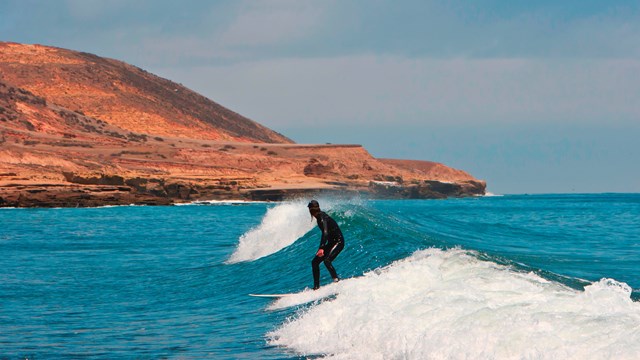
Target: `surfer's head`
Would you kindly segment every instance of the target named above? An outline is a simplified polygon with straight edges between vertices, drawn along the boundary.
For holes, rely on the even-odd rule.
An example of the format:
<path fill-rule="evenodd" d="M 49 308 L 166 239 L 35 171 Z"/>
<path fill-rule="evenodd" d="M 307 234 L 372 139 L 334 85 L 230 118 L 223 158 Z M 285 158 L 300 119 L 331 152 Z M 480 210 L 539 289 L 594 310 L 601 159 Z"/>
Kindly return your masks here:
<path fill-rule="evenodd" d="M 309 211 L 312 216 L 314 216 L 318 213 L 320 212 L 320 207 L 318 201 L 314 200 L 311 200 L 308 204 Z"/>

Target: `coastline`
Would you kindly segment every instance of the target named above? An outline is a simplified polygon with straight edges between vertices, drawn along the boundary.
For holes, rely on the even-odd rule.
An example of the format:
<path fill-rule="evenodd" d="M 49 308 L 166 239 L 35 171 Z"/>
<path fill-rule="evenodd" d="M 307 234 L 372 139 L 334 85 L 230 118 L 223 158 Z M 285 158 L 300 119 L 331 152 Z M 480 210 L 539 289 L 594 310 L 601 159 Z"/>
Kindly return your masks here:
<path fill-rule="evenodd" d="M 486 183 L 461 170 L 430 161 L 375 158 L 360 144 L 300 144 L 185 87 L 120 61 L 60 48 L 0 42 L 0 70 L 5 75 L 0 82 L 0 207 L 89 207 L 115 205 L 169 205 L 193 201 L 228 200 L 274 201 L 326 193 L 397 199 L 421 199 L 474 196 L 485 193 Z"/>
<path fill-rule="evenodd" d="M 38 183 L 21 182 L 17 183 L 0 183 L 0 207 L 29 208 L 53 208 L 119 206 L 134 205 L 173 205 L 202 202 L 275 202 L 304 197 L 312 197 L 325 195 L 338 196 L 358 196 L 375 199 L 439 199 L 451 197 L 468 197 L 484 195 L 485 186 L 484 182 L 472 181 L 453 183 L 428 180 L 421 183 L 408 185 L 384 183 L 372 181 L 365 185 L 361 183 L 324 183 L 313 181 L 296 185 L 276 184 L 270 187 L 244 188 L 240 185 L 222 189 L 195 182 L 180 182 L 166 181 L 160 186 L 147 187 L 122 178 L 116 184 Z"/>

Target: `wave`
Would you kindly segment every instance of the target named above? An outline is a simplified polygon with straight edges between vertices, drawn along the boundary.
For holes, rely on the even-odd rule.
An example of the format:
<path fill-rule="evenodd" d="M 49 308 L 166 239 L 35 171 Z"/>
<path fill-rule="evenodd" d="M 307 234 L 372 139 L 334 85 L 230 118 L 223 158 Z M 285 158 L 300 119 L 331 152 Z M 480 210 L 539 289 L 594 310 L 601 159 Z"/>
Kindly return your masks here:
<path fill-rule="evenodd" d="M 306 201 L 299 200 L 281 203 L 269 209 L 263 218 L 261 224 L 242 235 L 239 239 L 237 247 L 226 263 L 234 263 L 246 261 L 253 261 L 277 252 L 293 243 L 312 229 L 316 224 L 310 216 L 306 206 Z"/>
<path fill-rule="evenodd" d="M 481 196 L 486 197 L 501 197 L 505 195 L 499 194 L 495 194 L 488 191 L 486 191 L 484 195 Z"/>
<path fill-rule="evenodd" d="M 228 264 L 256 260 L 275 253 L 289 246 L 301 238 L 317 225 L 315 220 L 310 215 L 307 208 L 308 200 L 299 199 L 280 203 L 273 207 L 268 209 L 260 224 L 245 233 L 239 238 L 237 247 L 227 261 Z M 330 212 L 337 208 L 340 212 L 340 216 L 349 217 L 354 215 L 354 210 L 340 210 L 344 206 L 349 207 L 362 203 L 358 198 L 340 202 L 334 199 L 324 199 L 319 199 L 323 211 Z"/>
<path fill-rule="evenodd" d="M 174 206 L 188 206 L 209 205 L 240 205 L 255 204 L 268 203 L 265 201 L 261 201 L 239 200 L 196 200 L 196 201 L 181 203 L 175 203 Z"/>
<path fill-rule="evenodd" d="M 328 290 L 332 297 L 301 308 L 281 326 L 267 335 L 270 344 L 287 348 L 301 355 L 328 355 L 335 359 L 427 358 L 432 359 L 466 358 L 483 359 L 495 358 L 506 359 L 576 359 L 599 358 L 635 359 L 640 351 L 640 305 L 630 300 L 631 289 L 628 285 L 609 279 L 604 279 L 587 286 L 583 292 L 554 281 L 550 281 L 530 272 L 518 271 L 511 267 L 480 259 L 478 253 L 459 249 L 444 250 L 431 248 L 417 251 L 410 256 L 358 277 L 344 280 Z M 304 291 L 297 302 L 294 297 L 280 300 L 271 305 L 271 310 L 305 303 Z"/>

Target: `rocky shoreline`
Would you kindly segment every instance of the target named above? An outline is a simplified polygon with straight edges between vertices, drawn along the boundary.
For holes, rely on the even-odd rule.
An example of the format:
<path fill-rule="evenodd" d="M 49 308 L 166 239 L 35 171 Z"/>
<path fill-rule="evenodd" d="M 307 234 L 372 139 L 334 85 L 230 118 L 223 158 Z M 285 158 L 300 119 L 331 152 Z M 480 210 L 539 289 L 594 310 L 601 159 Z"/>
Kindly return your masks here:
<path fill-rule="evenodd" d="M 113 205 L 168 205 L 186 202 L 218 200 L 282 201 L 293 198 L 325 195 L 391 199 L 428 199 L 484 195 L 485 183 L 464 171 L 431 161 L 374 158 L 363 146 L 356 144 L 300 144 L 178 84 L 117 60 L 103 58 L 85 53 L 51 47 L 0 42 L 0 197 L 0 207 L 87 207 Z"/>
<path fill-rule="evenodd" d="M 470 181 L 462 183 L 449 183 L 434 181 L 426 181 L 420 184 L 403 185 L 387 182 L 370 182 L 368 187 L 356 186 L 347 184 L 324 187 L 288 188 L 260 188 L 246 189 L 239 185 L 214 186 L 183 182 L 167 182 L 156 179 L 149 180 L 140 178 L 125 179 L 120 176 L 96 178 L 68 184 L 48 184 L 44 183 L 24 184 L 8 184 L 0 185 L 0 207 L 35 208 L 93 207 L 123 205 L 171 205 L 188 202 L 220 200 L 255 201 L 284 201 L 292 199 L 327 196 L 346 197 L 356 196 L 375 199 L 439 199 L 451 197 L 467 197 L 484 195 L 485 186 L 483 182 Z"/>

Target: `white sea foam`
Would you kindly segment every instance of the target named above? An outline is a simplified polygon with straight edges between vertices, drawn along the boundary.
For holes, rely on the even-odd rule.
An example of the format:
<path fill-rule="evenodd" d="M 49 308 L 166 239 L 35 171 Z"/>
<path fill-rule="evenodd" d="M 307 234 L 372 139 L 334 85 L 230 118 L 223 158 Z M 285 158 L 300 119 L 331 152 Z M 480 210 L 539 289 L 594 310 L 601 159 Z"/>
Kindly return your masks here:
<path fill-rule="evenodd" d="M 275 310 L 306 304 L 314 301 L 318 301 L 338 294 L 342 289 L 345 282 L 341 282 L 337 283 L 334 283 L 324 286 L 317 290 L 306 289 L 298 293 L 295 293 L 288 296 L 279 298 L 266 308 L 269 310 Z"/>
<path fill-rule="evenodd" d="M 310 216 L 307 207 L 307 201 L 293 201 L 281 203 L 272 208 L 268 209 L 262 220 L 261 224 L 242 235 L 239 240 L 238 246 L 227 262 L 232 263 L 255 260 L 274 253 L 290 245 L 303 236 L 314 227 L 316 223 Z M 324 209 L 329 207 L 323 206 Z"/>
<path fill-rule="evenodd" d="M 264 201 L 259 201 L 237 200 L 197 200 L 192 202 L 178 203 L 173 204 L 176 206 L 185 206 L 208 205 L 239 205 L 246 204 L 263 203 L 267 203 Z"/>
<path fill-rule="evenodd" d="M 487 191 L 484 195 L 481 196 L 488 197 L 500 197 L 504 196 L 500 194 L 495 194 Z"/>
<path fill-rule="evenodd" d="M 574 290 L 555 282 L 548 281 L 532 273 L 521 273 L 491 262 L 479 260 L 465 251 L 429 249 L 415 253 L 410 257 L 358 278 L 343 280 L 332 291 L 337 293 L 334 298 L 306 308 L 268 335 L 271 344 L 288 348 L 302 355 L 325 354 L 335 359 L 637 359 L 640 352 L 640 304 L 630 301 L 630 286 L 606 278 L 589 286 L 583 291 Z M 288 305 L 284 302 L 293 300 L 301 294 L 274 302 L 272 309 Z"/>

